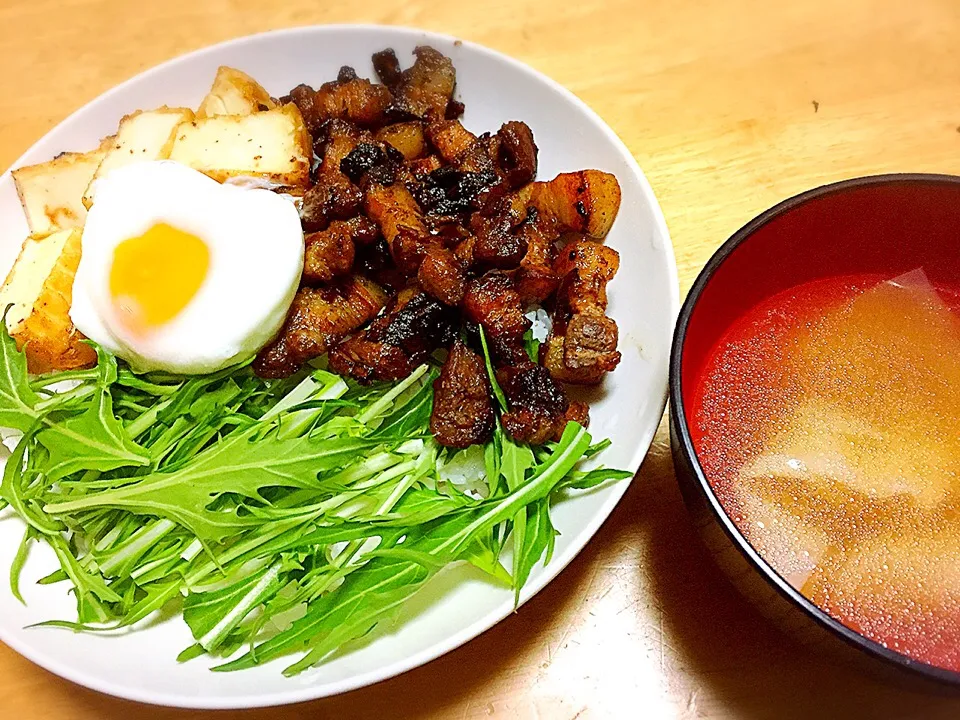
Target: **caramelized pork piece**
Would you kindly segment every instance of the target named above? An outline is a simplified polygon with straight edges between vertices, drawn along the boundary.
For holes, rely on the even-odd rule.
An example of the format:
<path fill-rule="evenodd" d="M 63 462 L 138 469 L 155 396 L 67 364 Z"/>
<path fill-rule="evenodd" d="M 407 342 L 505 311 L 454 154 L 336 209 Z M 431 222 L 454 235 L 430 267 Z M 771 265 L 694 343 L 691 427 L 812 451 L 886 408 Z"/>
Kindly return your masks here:
<path fill-rule="evenodd" d="M 361 186 L 365 186 L 372 183 L 383 185 L 391 185 L 396 181 L 405 161 L 404 156 L 389 143 L 360 142 L 353 149 L 340 163 L 341 172 L 353 182 Z"/>
<path fill-rule="evenodd" d="M 436 118 L 427 125 L 426 134 L 430 142 L 447 164 L 456 164 L 478 140 L 477 136 L 470 132 L 458 120 L 448 120 Z"/>
<path fill-rule="evenodd" d="M 582 403 L 569 401 L 563 389 L 544 367 L 528 362 L 505 366 L 497 370 L 497 380 L 507 400 L 509 410 L 500 416 L 504 428 L 515 441 L 539 445 L 551 440 L 559 439 L 568 421 L 575 421 L 585 426 L 588 422 L 587 407 Z"/>
<path fill-rule="evenodd" d="M 476 238 L 474 250 L 474 262 L 481 267 L 504 269 L 513 269 L 519 265 L 527 253 L 527 237 L 522 233 L 514 233 L 512 225 L 512 219 L 508 213 L 501 212 L 491 217 L 476 212 L 471 218 L 470 226 Z"/>
<path fill-rule="evenodd" d="M 397 183 L 389 186 L 374 184 L 367 188 L 365 203 L 367 215 L 378 224 L 398 268 L 409 276 L 416 274 L 427 248 L 432 242 L 418 205 L 410 192 L 401 184 Z"/>
<path fill-rule="evenodd" d="M 307 361 L 323 354 L 332 344 L 365 324 L 381 310 L 387 299 L 381 288 L 366 278 L 354 276 L 341 283 L 323 288 L 301 288 L 296 295 L 281 333 L 273 342 L 261 350 L 253 364 L 254 371 L 261 377 L 274 378 L 285 377 L 294 373 Z"/>
<path fill-rule="evenodd" d="M 389 144 L 401 153 L 406 160 L 413 160 L 422 157 L 427 154 L 427 145 L 423 122 L 409 122 L 392 124 L 382 128 L 376 133 L 375 138 L 378 142 Z"/>
<path fill-rule="evenodd" d="M 543 303 L 556 289 L 561 275 L 566 274 L 570 268 L 553 268 L 556 242 L 566 233 L 583 233 L 600 239 L 607 234 L 619 209 L 620 197 L 619 185 L 613 176 L 596 170 L 587 170 L 559 175 L 552 181 L 531 183 L 508 199 L 513 214 L 525 212 L 526 218 L 517 231 L 526 241 L 527 251 L 515 276 L 518 291 L 525 302 Z M 567 294 L 573 299 L 579 294 L 578 290 Z"/>
<path fill-rule="evenodd" d="M 309 132 L 314 138 L 321 130 L 323 120 L 320 116 L 315 107 L 315 100 L 316 92 L 311 86 L 301 83 L 292 89 L 287 97 L 281 98 L 281 102 L 287 100 L 294 103 L 300 111 Z"/>
<path fill-rule="evenodd" d="M 376 238 L 372 244 L 364 245 L 358 242 L 356 248 L 355 269 L 370 278 L 393 294 L 400 291 L 407 283 L 407 276 L 398 269 L 394 263 L 386 242 L 379 233 L 377 228 Z"/>
<path fill-rule="evenodd" d="M 592 310 L 604 311 L 607 306 L 607 285 L 616 274 L 619 268 L 619 254 L 613 248 L 585 239 L 580 239 L 565 246 L 555 262 L 555 270 L 561 279 L 561 283 L 557 293 L 558 306 L 563 305 L 572 313 L 584 312 Z"/>
<path fill-rule="evenodd" d="M 395 91 L 403 79 L 403 76 L 399 61 L 393 49 L 389 48 L 384 50 L 377 52 L 372 55 L 372 60 L 375 71 L 382 84 Z"/>
<path fill-rule="evenodd" d="M 345 179 L 331 178 L 321 176 L 313 187 L 306 191 L 303 197 L 300 212 L 302 226 L 306 232 L 314 232 L 325 229 L 333 220 L 351 218 L 361 209 L 363 202 L 363 194 L 358 188 Z"/>
<path fill-rule="evenodd" d="M 424 220 L 432 235 L 436 236 L 441 243 L 447 247 L 454 247 L 471 236 L 470 229 L 462 225 L 459 217 L 451 217 L 431 215 L 425 215 Z"/>
<path fill-rule="evenodd" d="M 488 132 L 477 137 L 476 142 L 467 149 L 458 160 L 456 166 L 460 171 L 478 173 L 490 175 L 497 179 L 495 184 L 499 185 L 500 177 L 497 171 L 495 160 L 498 153 L 499 141 L 496 136 L 491 136 Z M 505 184 L 503 190 L 507 189 Z"/>
<path fill-rule="evenodd" d="M 444 214 L 467 213 L 480 210 L 486 215 L 492 215 L 497 204 L 507 193 L 521 187 L 532 180 L 537 171 L 537 149 L 531 132 L 525 124 L 517 122 L 506 123 L 495 136 L 485 134 L 478 137 L 466 130 L 458 121 L 434 120 L 427 125 L 428 138 L 441 156 L 448 164 L 430 175 L 417 195 L 417 199 L 426 212 Z M 512 225 L 523 217 L 523 213 L 516 213 Z"/>
<path fill-rule="evenodd" d="M 512 279 L 504 273 L 497 271 L 491 271 L 467 284 L 462 306 L 464 314 L 468 320 L 482 327 L 487 337 L 492 343 L 498 362 L 510 363 L 526 356 L 523 346 L 523 335 L 531 326 L 530 321 L 525 317 L 523 305 L 517 293 Z"/>
<path fill-rule="evenodd" d="M 486 134 L 477 137 L 456 120 L 435 119 L 428 124 L 426 132 L 431 143 L 446 162 L 460 170 L 471 172 L 495 173 L 505 184 L 508 189 L 515 190 L 532 181 L 536 177 L 538 152 L 531 129 L 524 123 L 515 121 L 505 123 L 494 136 Z"/>
<path fill-rule="evenodd" d="M 365 204 L 367 215 L 378 224 L 387 243 L 392 244 L 399 236 L 404 228 L 410 230 L 425 237 L 428 233 L 419 208 L 411 193 L 402 185 L 381 186 L 376 184 L 368 189 Z"/>
<path fill-rule="evenodd" d="M 494 160 L 496 171 L 504 180 L 510 189 L 518 189 L 535 179 L 538 165 L 538 149 L 534 141 L 532 131 L 524 122 L 512 121 L 502 125 L 496 136 L 497 142 Z"/>
<path fill-rule="evenodd" d="M 451 99 L 447 106 L 445 115 L 446 119 L 453 120 L 461 118 L 465 111 L 465 107 L 464 103 L 455 99 Z"/>
<path fill-rule="evenodd" d="M 457 243 L 456 242 L 453 252 L 460 266 L 468 271 L 474 263 L 474 254 L 476 243 L 476 237 L 469 235 Z"/>
<path fill-rule="evenodd" d="M 407 170 L 415 182 L 421 182 L 432 172 L 442 167 L 442 160 L 436 155 L 428 155 L 425 157 L 416 159 L 407 163 Z"/>
<path fill-rule="evenodd" d="M 374 55 L 374 66 L 382 82 L 393 92 L 394 100 L 389 111 L 393 118 L 424 119 L 429 115 L 436 117 L 445 117 L 456 85 L 456 72 L 451 60 L 438 51 L 427 46 L 420 46 L 413 51 L 416 58 L 413 66 L 397 75 L 399 64 L 391 49 Z"/>
<path fill-rule="evenodd" d="M 425 212 L 435 215 L 450 216 L 470 213 L 483 207 L 488 204 L 485 194 L 497 181 L 497 177 L 492 171 L 484 173 L 458 170 L 450 166 L 443 166 L 431 172 L 416 188 L 414 196 L 418 204 Z"/>
<path fill-rule="evenodd" d="M 516 231 L 525 240 L 527 250 L 514 276 L 517 290 L 524 303 L 542 303 L 557 290 L 559 278 L 553 267 L 556 254 L 555 244 L 560 235 L 556 222 L 551 217 L 541 215 L 532 206 L 527 212 L 527 217 Z"/>
<path fill-rule="evenodd" d="M 364 127 L 379 127 L 386 122 L 385 114 L 393 99 L 388 89 L 380 85 L 373 84 L 367 79 L 356 78 L 346 81 L 338 81 L 323 84 L 317 91 L 315 102 L 325 119 L 344 119 Z"/>
<path fill-rule="evenodd" d="M 369 143 L 373 141 L 373 136 L 370 132 L 344 120 L 333 120 L 324 124 L 322 135 L 318 136 L 315 142 L 315 152 L 321 159 L 319 174 L 323 176 L 333 176 L 342 175 L 341 165 L 344 159 L 361 143 Z"/>
<path fill-rule="evenodd" d="M 466 280 L 464 268 L 451 250 L 435 244 L 426 250 L 417 273 L 418 282 L 426 292 L 446 305 L 456 306 L 463 300 Z"/>
<path fill-rule="evenodd" d="M 376 223 L 363 215 L 359 215 L 346 222 L 351 234 L 352 239 L 357 246 L 370 246 L 382 240 L 379 228 Z"/>
<path fill-rule="evenodd" d="M 375 380 L 391 381 L 404 378 L 425 360 L 429 354 L 455 337 L 456 329 L 456 313 L 441 304 L 417 287 L 402 290 L 391 303 L 387 311 L 375 319 L 366 330 L 345 340 L 329 352 L 330 367 L 339 374 L 348 375 L 365 382 Z"/>
<path fill-rule="evenodd" d="M 386 342 L 367 339 L 369 334 L 365 333 L 347 339 L 331 351 L 329 357 L 330 369 L 339 374 L 353 377 L 363 383 L 368 383 L 376 380 L 393 381 L 403 379 L 417 367 L 400 347 Z"/>
<path fill-rule="evenodd" d="M 374 242 L 378 233 L 377 228 L 366 218 L 359 217 L 346 221 L 333 221 L 325 230 L 305 235 L 305 240 L 303 279 L 307 282 L 312 283 L 328 282 L 339 276 L 347 274 L 352 270 L 355 258 L 355 242 Z"/>
<path fill-rule="evenodd" d="M 564 173 L 547 182 L 535 182 L 525 187 L 514 199 L 517 204 L 535 207 L 540 214 L 556 221 L 561 231 L 581 233 L 597 239 L 605 237 L 618 213 L 621 196 L 620 187 L 614 175 L 596 170 L 584 170 L 571 173 Z"/>
<path fill-rule="evenodd" d="M 438 378 L 433 384 L 434 396 L 430 425 L 431 432 L 440 444 L 447 447 L 464 448 L 470 445 L 486 442 L 492 434 L 495 420 L 488 377 L 483 359 L 458 339 L 452 347 Z"/>
<path fill-rule="evenodd" d="M 588 240 L 579 240 L 565 247 L 555 265 L 557 273 L 561 278 L 556 300 L 552 328 L 541 356 L 552 377 L 562 381 L 579 384 L 595 384 L 601 381 L 605 373 L 614 370 L 622 357 L 617 350 L 618 328 L 613 320 L 605 316 L 607 301 L 606 286 L 619 269 L 619 255 L 613 249 Z"/>
<path fill-rule="evenodd" d="M 341 68 L 338 79 L 324 84 L 317 90 L 302 84 L 291 90 L 290 97 L 300 110 L 308 129 L 313 135 L 319 131 L 324 122 L 334 119 L 346 120 L 364 127 L 378 127 L 386 123 L 385 113 L 394 100 L 388 88 L 357 77 L 352 68 Z"/>
<path fill-rule="evenodd" d="M 430 234 L 424 222 L 418 205 L 407 189 L 400 182 L 389 186 L 373 184 L 368 187 L 366 199 L 367 214 L 378 223 L 397 268 L 408 276 L 417 276 L 423 289 L 443 304 L 455 306 L 463 299 L 465 280 L 465 266 L 444 246 L 442 237 Z"/>
<path fill-rule="evenodd" d="M 316 184 L 305 193 L 300 211 L 301 219 L 305 231 L 313 232 L 325 229 L 331 221 L 348 219 L 360 212 L 363 202 L 363 194 L 340 169 L 342 161 L 362 142 L 369 140 L 372 136 L 353 125 L 341 120 L 333 120 L 323 127 L 323 135 L 319 139 L 321 162 L 317 172 Z"/>
<path fill-rule="evenodd" d="M 548 338 L 542 353 L 543 362 L 553 377 L 568 383 L 589 385 L 601 382 L 605 373 L 614 370 L 620 362 L 621 354 L 617 351 L 618 329 L 615 321 L 599 313 L 579 313 L 572 316 L 562 333 L 553 331 Z"/>

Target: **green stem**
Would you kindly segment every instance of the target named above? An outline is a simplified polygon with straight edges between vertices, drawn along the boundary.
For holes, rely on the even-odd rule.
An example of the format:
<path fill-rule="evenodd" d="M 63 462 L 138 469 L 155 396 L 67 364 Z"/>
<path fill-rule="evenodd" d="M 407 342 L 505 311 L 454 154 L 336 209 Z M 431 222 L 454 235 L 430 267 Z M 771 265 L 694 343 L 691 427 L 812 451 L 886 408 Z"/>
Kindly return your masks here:
<path fill-rule="evenodd" d="M 274 585 L 279 576 L 281 568 L 281 562 L 277 561 L 265 572 L 263 576 L 249 592 L 242 598 L 241 602 L 234 607 L 208 632 L 197 640 L 208 652 L 214 651 L 237 625 L 258 605 L 275 590 Z"/>
<path fill-rule="evenodd" d="M 82 381 L 97 379 L 98 372 L 96 368 L 91 369 L 79 370 L 73 370 L 37 377 L 29 383 L 31 389 L 36 390 L 45 388 L 56 383 L 75 380 Z"/>
<path fill-rule="evenodd" d="M 360 423 L 367 424 L 377 417 L 393 403 L 396 398 L 410 387 L 422 377 L 428 371 L 429 367 L 425 364 L 419 367 L 405 379 L 392 388 L 356 418 Z"/>
<path fill-rule="evenodd" d="M 406 492 L 421 478 L 426 474 L 436 457 L 436 451 L 431 448 L 422 455 L 418 460 L 413 463 L 412 472 L 401 479 L 388 497 L 374 513 L 374 515 L 381 516 L 390 513 Z M 338 568 L 342 568 L 353 560 L 367 541 L 367 539 L 352 540 L 333 561 L 333 565 Z M 393 471 L 409 463 L 403 463 L 391 469 Z"/>
<path fill-rule="evenodd" d="M 450 551 L 454 556 L 459 554 L 470 540 L 485 528 L 491 527 L 504 520 L 514 517 L 520 509 L 539 499 L 548 495 L 553 488 L 578 462 L 589 445 L 592 438 L 583 427 L 570 421 L 567 425 L 560 443 L 547 464 L 541 466 L 533 476 L 520 489 L 501 501 L 491 505 L 490 509 L 478 516 L 472 523 L 449 538 L 434 550 L 435 555 Z"/>
<path fill-rule="evenodd" d="M 76 400 L 81 399 L 93 394 L 96 389 L 94 385 L 82 385 L 63 393 L 57 393 L 45 400 L 38 402 L 34 407 L 35 412 L 41 416 L 54 407 L 67 404 Z"/>
<path fill-rule="evenodd" d="M 176 527 L 175 523 L 166 519 L 161 519 L 148 524 L 142 527 L 108 558 L 100 564 L 100 570 L 103 575 L 108 576 L 112 575 L 128 561 L 141 556 L 149 547 L 157 542 Z"/>
<path fill-rule="evenodd" d="M 145 432 L 157 421 L 159 414 L 169 406 L 173 401 L 173 399 L 167 399 L 148 410 L 127 425 L 126 429 L 131 439 L 135 439 Z"/>
<path fill-rule="evenodd" d="M 126 387 L 134 387 L 157 396 L 166 396 L 174 393 L 182 387 L 182 380 L 178 380 L 175 384 L 158 384 L 149 382 L 127 370 L 121 370 L 118 375 L 117 384 Z"/>

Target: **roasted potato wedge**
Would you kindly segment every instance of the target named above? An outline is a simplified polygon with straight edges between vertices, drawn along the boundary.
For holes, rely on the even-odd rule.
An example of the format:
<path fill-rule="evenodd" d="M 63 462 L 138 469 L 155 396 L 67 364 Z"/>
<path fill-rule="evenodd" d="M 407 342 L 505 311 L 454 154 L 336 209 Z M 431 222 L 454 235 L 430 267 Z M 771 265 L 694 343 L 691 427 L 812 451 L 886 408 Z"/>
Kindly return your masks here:
<path fill-rule="evenodd" d="M 124 116 L 119 125 L 116 137 L 96 171 L 83 196 L 83 204 L 87 209 L 92 206 L 96 181 L 116 169 L 136 162 L 165 159 L 169 156 L 179 125 L 193 119 L 193 113 L 191 109 L 162 107 L 151 111 L 140 111 Z"/>
<path fill-rule="evenodd" d="M 66 152 L 45 163 L 18 168 L 12 174 L 31 234 L 40 237 L 65 229 L 83 226 L 86 215 L 86 208 L 82 201 L 83 196 L 106 153 L 108 148 L 113 146 L 114 136 L 103 140 L 99 148 L 85 153 Z"/>
<path fill-rule="evenodd" d="M 211 89 L 201 103 L 196 114 L 197 118 L 206 118 L 221 115 L 247 115 L 256 112 L 274 109 L 276 104 L 267 91 L 251 77 L 242 71 L 226 66 L 220 66 L 218 70 Z"/>
<path fill-rule="evenodd" d="M 254 178 L 282 190 L 297 194 L 302 193 L 309 184 L 309 175 L 313 153 L 311 139 L 296 105 L 288 104 L 272 110 L 245 115 L 222 115 L 197 119 L 180 125 L 169 158 L 200 171 L 220 182 L 236 177 Z"/>
<path fill-rule="evenodd" d="M 38 373 L 93 366 L 96 362 L 96 354 L 92 347 L 83 342 L 84 338 L 74 327 L 69 314 L 71 304 L 73 280 L 81 255 L 81 230 L 75 228 L 60 231 L 48 236 L 27 238 L 0 291 L 0 308 L 10 308 L 6 316 L 7 330 L 16 341 L 19 348 L 25 349 L 29 372 Z"/>

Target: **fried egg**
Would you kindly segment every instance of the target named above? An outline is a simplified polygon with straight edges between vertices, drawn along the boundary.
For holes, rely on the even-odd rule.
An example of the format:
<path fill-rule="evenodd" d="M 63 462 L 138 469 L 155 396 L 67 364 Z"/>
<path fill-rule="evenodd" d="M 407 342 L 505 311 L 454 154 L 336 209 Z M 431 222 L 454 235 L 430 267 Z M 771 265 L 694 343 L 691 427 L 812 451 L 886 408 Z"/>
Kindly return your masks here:
<path fill-rule="evenodd" d="M 81 258 L 74 282 L 71 319 L 80 332 L 126 362 L 137 372 L 159 370 L 187 374 L 209 373 L 251 357 L 279 331 L 297 289 L 302 271 L 304 242 L 298 212 L 290 200 L 267 190 L 223 185 L 194 170 L 171 161 L 137 163 L 117 169 L 97 182 L 96 194 L 83 231 Z"/>

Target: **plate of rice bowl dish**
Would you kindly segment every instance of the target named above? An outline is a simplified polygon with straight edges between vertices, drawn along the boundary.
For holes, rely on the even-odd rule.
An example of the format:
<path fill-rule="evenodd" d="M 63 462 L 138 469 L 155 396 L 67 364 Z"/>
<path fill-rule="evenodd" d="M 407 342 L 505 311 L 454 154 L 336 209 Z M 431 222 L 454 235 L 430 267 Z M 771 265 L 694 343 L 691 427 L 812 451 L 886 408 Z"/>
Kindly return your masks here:
<path fill-rule="evenodd" d="M 670 340 L 679 302 L 672 246 L 657 200 L 626 146 L 584 103 L 536 71 L 490 50 L 438 34 L 374 26 L 327 26 L 265 33 L 200 50 L 147 71 L 90 102 L 37 142 L 0 180 L 2 289 L 0 424 L 6 457 L 0 489 L 0 561 L 11 581 L 0 593 L 0 640 L 57 675 L 102 692 L 149 703 L 200 708 L 242 708 L 298 702 L 351 690 L 398 674 L 452 650 L 511 614 L 574 559 L 620 500 L 650 446 L 666 401 Z"/>

